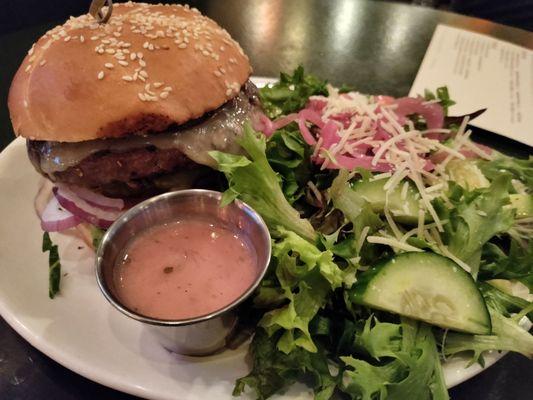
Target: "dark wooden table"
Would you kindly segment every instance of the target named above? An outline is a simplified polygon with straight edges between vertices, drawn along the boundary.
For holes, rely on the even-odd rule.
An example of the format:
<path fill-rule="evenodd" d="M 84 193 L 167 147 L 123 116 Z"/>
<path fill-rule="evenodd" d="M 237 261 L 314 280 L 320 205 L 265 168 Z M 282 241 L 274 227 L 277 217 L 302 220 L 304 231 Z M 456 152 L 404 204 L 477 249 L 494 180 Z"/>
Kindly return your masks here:
<path fill-rule="evenodd" d="M 400 96 L 408 93 L 437 23 L 442 23 L 488 34 L 533 49 L 533 34 L 486 21 L 428 9 L 390 3 L 352 0 L 311 1 L 299 0 L 259 0 L 253 1 L 231 0 L 221 1 L 208 0 L 189 2 L 223 26 L 239 41 L 250 58 L 256 75 L 277 76 L 280 70 L 289 71 L 301 63 L 310 72 L 329 79 L 333 83 L 354 85 L 360 92 L 390 94 Z M 28 344 L 0 318 L 0 399 L 13 400 L 32 399 L 134 399 L 134 397 L 114 391 L 92 382 L 64 368 Z M 494 400 L 531 398 L 533 391 L 533 363 L 522 356 L 509 355 L 485 372 L 451 390 L 451 397 L 456 400 L 487 399 Z M 4 148 L 13 138 L 6 102 L 10 82 L 24 55 L 34 41 L 54 24 L 46 24 L 0 36 L 0 95 L 2 103 L 0 107 L 0 149 Z M 532 153 L 532 149 L 484 131 L 477 130 L 474 139 L 490 144 L 506 152 L 523 156 Z"/>

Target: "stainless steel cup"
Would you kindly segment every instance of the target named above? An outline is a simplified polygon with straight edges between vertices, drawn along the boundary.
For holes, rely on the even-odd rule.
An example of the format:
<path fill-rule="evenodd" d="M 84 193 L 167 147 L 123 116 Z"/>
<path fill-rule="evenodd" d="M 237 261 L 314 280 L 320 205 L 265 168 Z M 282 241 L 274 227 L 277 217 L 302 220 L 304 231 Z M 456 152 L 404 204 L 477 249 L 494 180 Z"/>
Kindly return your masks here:
<path fill-rule="evenodd" d="M 125 315 L 140 322 L 155 335 L 164 347 L 179 354 L 194 355 L 208 355 L 223 348 L 237 321 L 235 307 L 246 299 L 256 288 L 266 272 L 271 254 L 271 245 L 269 232 L 263 220 L 251 207 L 240 201 L 235 201 L 226 207 L 220 207 L 221 193 L 213 191 L 193 189 L 166 193 L 147 200 L 130 209 L 114 222 L 104 236 L 97 250 L 96 261 L 97 282 L 103 294 L 112 305 Z M 157 225 L 196 215 L 215 221 L 219 221 L 238 232 L 248 239 L 256 253 L 257 265 L 257 277 L 251 286 L 234 301 L 223 308 L 209 314 L 183 320 L 165 320 L 153 318 L 139 314 L 124 306 L 116 295 L 113 278 L 113 269 L 124 248 L 133 237 L 148 228 Z"/>

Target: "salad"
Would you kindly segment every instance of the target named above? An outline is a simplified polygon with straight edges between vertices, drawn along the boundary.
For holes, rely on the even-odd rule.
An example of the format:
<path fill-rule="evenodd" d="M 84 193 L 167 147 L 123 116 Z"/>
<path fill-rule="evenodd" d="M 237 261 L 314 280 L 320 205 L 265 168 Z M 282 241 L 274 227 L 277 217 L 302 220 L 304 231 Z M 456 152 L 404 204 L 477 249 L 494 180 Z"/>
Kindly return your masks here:
<path fill-rule="evenodd" d="M 337 88 L 299 68 L 291 74 L 282 73 L 278 83 L 259 89 L 263 112 L 247 124 L 239 143 L 244 151 L 241 155 L 212 151 L 218 169 L 227 179 L 222 203 L 227 204 L 237 198 L 249 204 L 263 217 L 269 228 L 273 243 L 271 266 L 256 293 L 241 309 L 241 326 L 254 333 L 250 349 L 253 362 L 252 372 L 237 380 L 233 394 L 250 393 L 263 400 L 299 381 L 311 385 L 317 400 L 326 400 L 339 393 L 353 400 L 394 399 L 449 399 L 440 362 L 458 353 L 470 355 L 470 363 L 483 363 L 486 350 L 512 351 L 533 357 L 533 337 L 530 332 L 533 315 L 533 159 L 512 158 L 471 140 L 467 122 L 484 111 L 458 117 L 448 116 L 448 109 L 453 103 L 445 86 L 416 98 L 361 95 L 347 87 Z M 57 201 L 105 205 L 109 224 L 124 210 L 125 204 L 90 193 L 72 193 L 63 188 Z M 43 238 L 43 251 L 50 251 L 50 298 L 60 290 L 60 262 L 57 249 L 46 232 Z M 89 233 L 96 249 L 104 231 L 95 227 Z"/>
<path fill-rule="evenodd" d="M 273 258 L 265 279 L 244 313 L 255 332 L 251 346 L 253 370 L 235 383 L 234 396 L 250 391 L 263 400 L 300 380 L 313 388 L 316 400 L 328 399 L 340 391 L 351 399 L 448 399 L 440 361 L 457 353 L 469 353 L 472 363 L 483 363 L 483 353 L 489 350 L 512 351 L 533 357 L 533 337 L 529 332 L 533 309 L 530 295 L 533 285 L 533 159 L 516 159 L 471 141 L 467 122 L 481 112 L 461 117 L 447 117 L 448 107 L 453 104 L 445 87 L 413 99 L 363 95 L 346 88 L 335 88 L 317 77 L 306 75 L 300 66 L 292 75 L 281 74 L 279 83 L 260 89 L 260 96 L 265 113 L 247 126 L 240 143 L 247 155 L 210 152 L 229 183 L 223 199 L 227 203 L 239 197 L 263 216 L 273 236 Z"/>

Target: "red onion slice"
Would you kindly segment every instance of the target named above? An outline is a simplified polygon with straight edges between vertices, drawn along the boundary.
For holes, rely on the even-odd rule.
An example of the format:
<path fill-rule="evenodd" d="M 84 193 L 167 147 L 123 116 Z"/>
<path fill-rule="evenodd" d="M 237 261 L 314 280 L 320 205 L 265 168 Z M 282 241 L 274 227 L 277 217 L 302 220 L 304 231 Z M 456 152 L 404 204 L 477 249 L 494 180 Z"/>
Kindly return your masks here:
<path fill-rule="evenodd" d="M 125 204 L 123 200 L 118 198 L 111 198 L 107 197 L 83 187 L 75 186 L 68 186 L 68 190 L 69 189 L 80 198 L 88 203 L 93 206 L 106 210 L 122 210 Z M 58 185 L 59 187 L 63 187 L 63 185 Z"/>
<path fill-rule="evenodd" d="M 43 211 L 41 217 L 41 227 L 44 231 L 53 232 L 62 231 L 78 225 L 81 221 L 77 217 L 67 210 L 63 208 L 55 197 L 52 197 Z"/>
<path fill-rule="evenodd" d="M 305 121 L 301 116 L 299 119 L 298 117 L 298 126 L 301 134 L 304 140 L 308 145 L 312 145 L 316 144 L 316 140 L 315 139 L 309 130 L 310 129 L 306 126 Z"/>
<path fill-rule="evenodd" d="M 439 129 L 443 127 L 444 119 L 444 112 L 442 106 L 437 103 L 429 103 L 421 98 L 404 97 L 396 100 L 397 107 L 394 111 L 397 115 L 403 117 L 414 114 L 419 114 L 425 119 L 428 129 Z"/>
<path fill-rule="evenodd" d="M 65 187 L 56 187 L 54 190 L 54 194 L 60 204 L 66 209 L 80 219 L 104 229 L 109 227 L 123 212 L 106 210 L 92 205 L 78 196 L 71 190 Z"/>

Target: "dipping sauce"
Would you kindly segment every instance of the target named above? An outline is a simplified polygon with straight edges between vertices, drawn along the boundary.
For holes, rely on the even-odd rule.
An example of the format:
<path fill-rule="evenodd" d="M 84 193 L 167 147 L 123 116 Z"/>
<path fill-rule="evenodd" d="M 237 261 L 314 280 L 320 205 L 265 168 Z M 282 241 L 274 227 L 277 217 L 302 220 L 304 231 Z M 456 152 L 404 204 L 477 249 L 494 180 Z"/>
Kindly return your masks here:
<path fill-rule="evenodd" d="M 255 251 L 252 246 L 242 235 L 220 224 L 200 219 L 185 219 L 153 227 L 142 232 L 129 242 L 114 268 L 113 277 L 116 295 L 122 304 L 134 312 L 157 319 L 176 320 L 202 316 L 218 310 L 230 304 L 244 293 L 255 281 L 259 273 Z"/>

